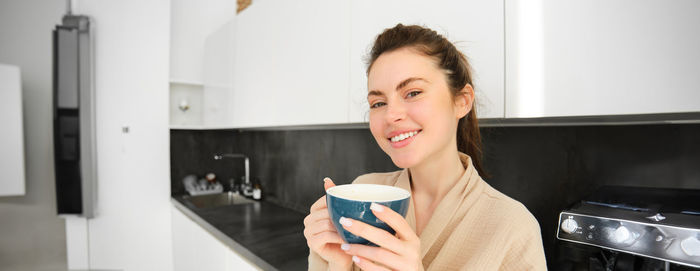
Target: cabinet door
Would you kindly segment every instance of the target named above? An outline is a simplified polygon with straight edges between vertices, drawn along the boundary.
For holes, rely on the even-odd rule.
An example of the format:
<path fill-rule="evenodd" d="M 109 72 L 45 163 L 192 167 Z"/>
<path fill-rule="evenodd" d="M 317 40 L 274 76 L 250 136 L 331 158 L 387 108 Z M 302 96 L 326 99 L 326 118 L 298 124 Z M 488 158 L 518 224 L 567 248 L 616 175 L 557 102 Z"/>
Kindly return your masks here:
<path fill-rule="evenodd" d="M 194 1 L 184 0 L 172 0 L 171 5 L 170 50 L 170 75 L 171 81 L 201 84 L 203 80 L 204 63 L 203 62 L 205 40 L 207 36 L 229 20 L 235 17 L 236 1 L 222 0 Z"/>
<path fill-rule="evenodd" d="M 341 123 L 347 122 L 348 77 L 349 23 L 348 0 L 343 2 L 318 0 L 284 1 L 256 1 L 236 17 L 236 25 L 234 79 L 234 89 L 231 96 L 231 107 L 233 124 L 237 127 L 244 127 Z"/>
<path fill-rule="evenodd" d="M 484 0 L 450 1 L 445 0 L 431 1 L 420 1 L 416 0 L 402 1 L 397 0 L 385 1 L 358 0 L 351 2 L 351 9 L 350 94 L 349 116 L 350 122 L 368 122 L 368 108 L 366 100 L 367 88 L 366 65 L 365 60 L 377 35 L 387 28 L 393 27 L 398 23 L 424 25 L 442 34 L 451 41 L 468 57 L 473 70 L 476 93 L 478 115 L 482 118 L 502 118 L 504 114 L 503 102 L 504 96 L 504 43 L 503 2 Z"/>
<path fill-rule="evenodd" d="M 244 260 L 237 254 L 214 237 L 176 208 L 172 206 L 173 252 L 174 270 L 209 270 L 213 271 L 220 270 L 259 270 Z"/>
<path fill-rule="evenodd" d="M 181 212 L 173 207 L 172 209 L 173 245 L 173 252 L 174 270 L 225 270 L 225 247 L 221 244 L 212 236 L 205 231 L 194 222 Z"/>
<path fill-rule="evenodd" d="M 545 0 L 528 1 L 506 0 L 506 118 L 662 113 L 700 111 L 700 92 L 697 88 L 700 84 L 700 32 L 697 28 L 700 24 L 700 1 L 688 0 L 665 1 Z"/>
<path fill-rule="evenodd" d="M 204 85 L 202 91 L 202 118 L 204 127 L 226 127 L 231 125 L 231 101 L 230 96 L 233 90 L 233 72 L 234 58 L 235 20 L 232 19 L 213 32 L 206 38 L 204 50 Z"/>
<path fill-rule="evenodd" d="M 261 269 L 249 263 L 245 260 L 239 255 L 231 250 L 227 248 L 225 252 L 225 270 L 230 271 L 256 271 Z"/>

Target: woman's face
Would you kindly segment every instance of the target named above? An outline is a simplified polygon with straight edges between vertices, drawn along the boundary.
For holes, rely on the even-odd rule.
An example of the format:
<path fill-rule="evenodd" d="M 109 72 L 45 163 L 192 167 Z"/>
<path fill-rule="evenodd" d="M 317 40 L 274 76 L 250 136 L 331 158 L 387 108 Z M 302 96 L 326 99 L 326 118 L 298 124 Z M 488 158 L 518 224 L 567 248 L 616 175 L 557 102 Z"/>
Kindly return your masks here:
<path fill-rule="evenodd" d="M 401 168 L 411 168 L 434 156 L 456 148 L 456 134 L 458 120 L 469 112 L 474 97 L 470 85 L 464 95 L 453 98 L 448 88 L 446 74 L 433 59 L 410 48 L 403 48 L 380 55 L 372 65 L 368 75 L 368 101 L 370 108 L 370 129 L 379 146 L 390 156 L 395 165 Z"/>

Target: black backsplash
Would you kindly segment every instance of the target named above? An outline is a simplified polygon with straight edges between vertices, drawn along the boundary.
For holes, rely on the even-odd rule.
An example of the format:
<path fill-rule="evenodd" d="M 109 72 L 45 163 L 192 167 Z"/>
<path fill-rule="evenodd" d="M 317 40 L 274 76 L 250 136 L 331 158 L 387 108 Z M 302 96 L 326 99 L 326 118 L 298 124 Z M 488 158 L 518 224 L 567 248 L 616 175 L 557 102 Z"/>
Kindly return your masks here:
<path fill-rule="evenodd" d="M 337 184 L 350 183 L 355 177 L 368 172 L 393 171 L 398 170 L 387 156 L 377 146 L 368 130 L 362 129 L 342 129 L 337 130 L 271 131 L 242 131 L 221 130 L 207 131 L 175 130 L 171 131 L 171 190 L 173 195 L 185 193 L 181 180 L 187 174 L 196 174 L 201 177 L 208 172 L 212 172 L 227 186 L 233 176 L 239 184 L 244 173 L 243 161 L 233 159 L 213 160 L 214 153 L 241 153 L 250 157 L 250 175 L 260 181 L 265 199 L 300 212 L 307 212 L 311 204 L 324 194 L 323 177 L 330 177 Z"/>
<path fill-rule="evenodd" d="M 523 203 L 540 222 L 545 249 L 550 266 L 556 253 L 556 231 L 559 212 L 603 185 L 619 185 L 700 189 L 700 125 L 589 126 L 565 127 L 518 127 L 482 128 L 485 167 L 492 177 L 486 180 L 491 186 Z M 338 184 L 348 183 L 363 173 L 398 170 L 379 148 L 367 129 L 342 129 L 337 130 L 269 131 L 245 131 L 217 130 L 207 131 L 171 130 L 171 173 L 173 194 L 184 194 L 181 179 L 188 174 L 202 175 L 208 172 L 215 172 L 220 180 L 243 176 L 243 162 L 239 160 L 214 161 L 213 153 L 243 153 L 251 158 L 251 175 L 258 178 L 263 188 L 265 199 L 301 212 L 308 212 L 309 206 L 324 194 L 322 178 L 329 176 Z"/>

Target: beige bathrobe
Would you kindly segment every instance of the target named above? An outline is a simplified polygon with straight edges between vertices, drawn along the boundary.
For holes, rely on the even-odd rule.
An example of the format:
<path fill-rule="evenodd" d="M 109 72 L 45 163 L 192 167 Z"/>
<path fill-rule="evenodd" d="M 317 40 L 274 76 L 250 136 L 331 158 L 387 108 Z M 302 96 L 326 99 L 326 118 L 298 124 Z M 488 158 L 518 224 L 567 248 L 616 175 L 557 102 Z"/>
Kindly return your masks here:
<path fill-rule="evenodd" d="M 499 192 L 483 181 L 475 169 L 469 156 L 460 153 L 460 157 L 467 170 L 457 183 L 446 195 L 435 209 L 432 216 L 420 235 L 422 262 L 425 270 L 546 270 L 546 266 L 539 225 L 537 221 L 522 204 Z M 366 183 L 396 186 L 410 191 L 409 171 L 405 169 L 401 171 L 386 173 L 373 173 L 360 176 L 352 183 Z M 312 250 L 309 256 L 309 270 L 328 270 L 328 263 Z M 414 204 L 412 199 L 407 212 L 406 220 L 414 231 L 416 227 Z M 359 270 L 358 266 L 353 266 L 353 270 Z"/>

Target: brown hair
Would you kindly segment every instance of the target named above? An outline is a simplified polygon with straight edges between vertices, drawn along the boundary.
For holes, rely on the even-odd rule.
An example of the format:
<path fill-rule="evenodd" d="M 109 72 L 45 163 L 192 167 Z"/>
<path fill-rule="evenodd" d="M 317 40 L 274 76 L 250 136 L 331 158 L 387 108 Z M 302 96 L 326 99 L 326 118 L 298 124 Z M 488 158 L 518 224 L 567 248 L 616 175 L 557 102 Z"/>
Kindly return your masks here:
<path fill-rule="evenodd" d="M 369 55 L 367 73 L 368 75 L 373 63 L 381 54 L 402 48 L 409 47 L 437 60 L 439 67 L 445 71 L 448 86 L 454 98 L 461 93 L 462 89 L 468 84 L 473 86 L 470 67 L 466 58 L 453 44 L 433 30 L 417 25 L 406 25 L 398 24 L 394 27 L 387 29 L 377 37 Z M 469 113 L 458 121 L 457 136 L 457 150 L 470 156 L 479 174 L 484 177 L 488 176 L 483 167 L 482 156 L 481 137 L 476 116 L 476 106 L 474 105 Z"/>

